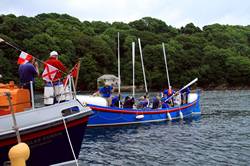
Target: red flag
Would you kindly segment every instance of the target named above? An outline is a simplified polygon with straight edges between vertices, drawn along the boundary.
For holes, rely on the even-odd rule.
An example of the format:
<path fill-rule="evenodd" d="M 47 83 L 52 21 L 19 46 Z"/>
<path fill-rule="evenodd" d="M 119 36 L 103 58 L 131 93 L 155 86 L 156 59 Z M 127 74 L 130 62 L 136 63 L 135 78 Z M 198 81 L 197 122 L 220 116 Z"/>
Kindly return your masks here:
<path fill-rule="evenodd" d="M 49 82 L 50 81 L 54 81 L 54 79 L 58 71 L 58 69 L 53 66 L 52 66 L 48 64 L 46 64 L 45 68 L 42 74 L 43 81 L 44 80 Z"/>
<path fill-rule="evenodd" d="M 30 61 L 31 59 L 32 61 L 32 55 L 31 55 L 27 53 L 22 51 L 20 55 L 19 54 L 18 62 L 16 63 L 20 64 L 24 64 Z"/>
<path fill-rule="evenodd" d="M 70 74 L 72 77 L 76 77 L 77 76 L 78 68 L 78 62 L 73 68 L 70 73 Z"/>
<path fill-rule="evenodd" d="M 76 65 L 71 69 L 69 74 L 67 76 L 63 81 L 64 83 L 64 87 L 66 87 L 66 85 L 67 85 L 70 78 L 70 76 L 75 77 L 77 77 L 77 75 L 79 68 L 79 63 L 76 63 L 78 64 L 74 64 Z"/>

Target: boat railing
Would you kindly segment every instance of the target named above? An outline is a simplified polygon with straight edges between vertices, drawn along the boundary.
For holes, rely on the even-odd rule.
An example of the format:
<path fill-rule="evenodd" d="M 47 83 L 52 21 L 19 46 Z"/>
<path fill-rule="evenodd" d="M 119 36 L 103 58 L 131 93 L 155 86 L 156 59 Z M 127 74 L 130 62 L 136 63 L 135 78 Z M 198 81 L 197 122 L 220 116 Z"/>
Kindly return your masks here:
<path fill-rule="evenodd" d="M 53 98 L 54 100 L 53 104 L 60 103 L 69 100 L 76 99 L 76 90 L 74 85 L 74 81 L 72 77 L 70 76 L 69 80 L 66 85 L 64 84 L 63 83 L 63 88 L 61 93 L 56 95 L 55 92 L 53 92 L 53 95 L 48 96 L 44 97 L 41 93 L 37 93 L 35 96 L 33 85 L 33 83 L 31 80 L 30 85 L 30 90 L 31 96 L 30 94 L 31 99 L 32 109 L 34 110 L 36 108 L 50 105 L 52 104 L 46 104 L 41 100 L 47 100 L 45 99 Z M 53 87 L 53 90 L 55 91 L 55 87 L 52 83 Z"/>

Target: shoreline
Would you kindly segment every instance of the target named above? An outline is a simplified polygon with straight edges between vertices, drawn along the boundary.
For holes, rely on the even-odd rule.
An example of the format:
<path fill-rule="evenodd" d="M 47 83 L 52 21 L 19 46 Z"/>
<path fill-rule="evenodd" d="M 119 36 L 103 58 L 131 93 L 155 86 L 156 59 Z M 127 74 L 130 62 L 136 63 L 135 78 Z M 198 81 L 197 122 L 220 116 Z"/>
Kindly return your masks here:
<path fill-rule="evenodd" d="M 192 88 L 192 90 L 199 89 L 197 90 L 206 91 L 211 91 L 215 90 L 218 91 L 235 90 L 250 90 L 250 86 L 231 86 L 219 85 L 221 86 L 200 87 Z M 122 86 L 121 88 L 121 92 L 127 92 L 131 91 L 132 93 L 132 86 Z M 142 87 L 140 86 L 138 87 L 139 86 L 135 87 L 137 93 L 138 92 L 145 92 L 145 89 Z M 159 91 L 159 92 L 163 90 L 161 89 L 152 89 L 148 91 L 152 91 L 156 92 Z M 114 88 L 114 92 L 118 92 L 118 89 L 116 88 Z M 178 88 L 173 87 L 174 90 L 175 88 L 175 90 Z"/>

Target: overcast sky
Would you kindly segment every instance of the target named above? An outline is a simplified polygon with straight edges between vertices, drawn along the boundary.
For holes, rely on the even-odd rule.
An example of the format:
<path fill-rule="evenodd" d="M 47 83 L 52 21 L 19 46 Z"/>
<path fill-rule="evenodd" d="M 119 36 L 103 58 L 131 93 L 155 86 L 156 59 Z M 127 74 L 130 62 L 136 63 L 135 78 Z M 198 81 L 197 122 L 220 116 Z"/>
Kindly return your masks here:
<path fill-rule="evenodd" d="M 65 13 L 75 17 L 83 21 L 106 21 L 111 23 L 115 21 L 124 22 L 126 23 L 140 19 L 144 17 L 148 16 L 162 20 L 168 24 L 178 28 L 192 22 L 197 26 L 201 27 L 215 23 L 235 25 L 250 25 L 250 0 L 0 0 L 0 14 L 14 14 L 18 16 L 22 15 L 29 16 L 34 16 L 41 13 L 49 13 L 53 12 L 62 14 Z"/>

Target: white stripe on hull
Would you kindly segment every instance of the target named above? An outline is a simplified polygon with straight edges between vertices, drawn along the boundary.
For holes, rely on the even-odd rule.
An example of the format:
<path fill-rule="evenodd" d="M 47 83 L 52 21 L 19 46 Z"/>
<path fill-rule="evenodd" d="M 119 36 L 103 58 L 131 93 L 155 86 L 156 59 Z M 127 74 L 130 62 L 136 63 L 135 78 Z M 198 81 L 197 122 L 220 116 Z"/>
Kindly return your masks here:
<path fill-rule="evenodd" d="M 122 125 L 137 124 L 144 123 L 157 122 L 168 121 L 168 119 L 157 119 L 155 120 L 150 120 L 140 121 L 132 122 L 128 122 L 122 123 L 124 122 L 118 123 L 114 123 L 106 124 L 108 123 L 100 124 L 87 124 L 87 127 L 95 127 L 110 126 L 115 126 Z M 175 117 L 173 118 L 171 119 L 173 120 L 180 119 L 179 117 Z M 186 117 L 191 115 L 193 114 L 189 114 L 185 116 L 183 117 Z"/>

